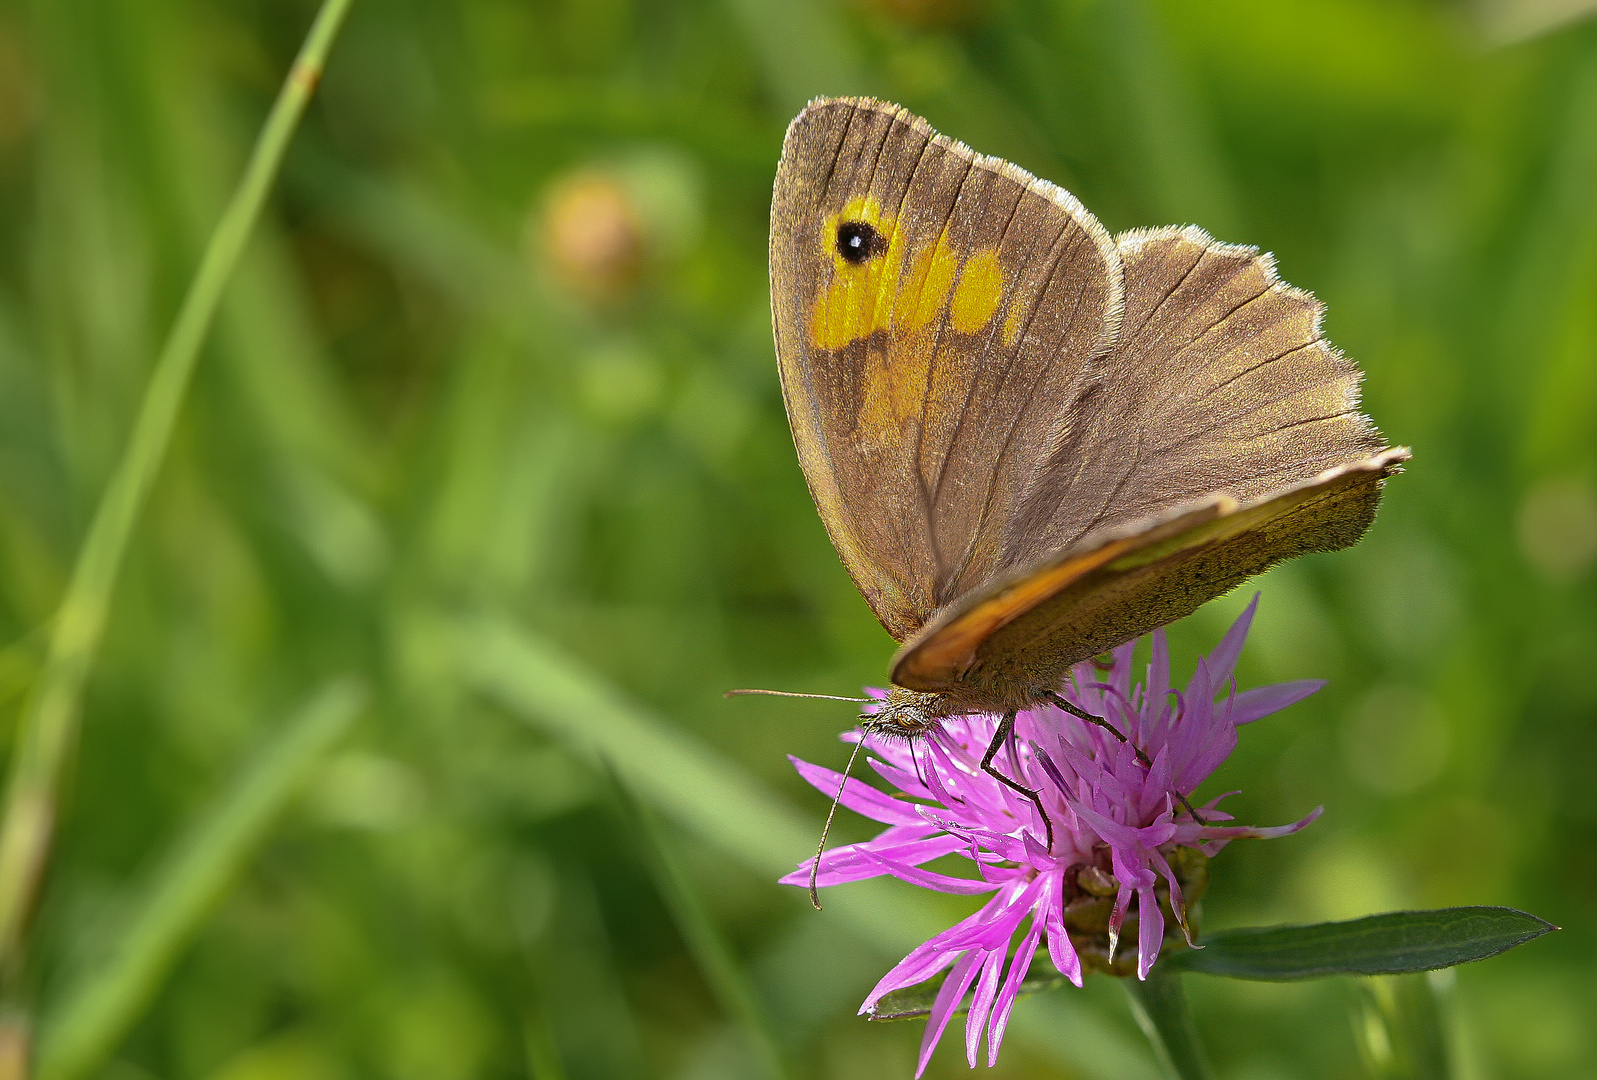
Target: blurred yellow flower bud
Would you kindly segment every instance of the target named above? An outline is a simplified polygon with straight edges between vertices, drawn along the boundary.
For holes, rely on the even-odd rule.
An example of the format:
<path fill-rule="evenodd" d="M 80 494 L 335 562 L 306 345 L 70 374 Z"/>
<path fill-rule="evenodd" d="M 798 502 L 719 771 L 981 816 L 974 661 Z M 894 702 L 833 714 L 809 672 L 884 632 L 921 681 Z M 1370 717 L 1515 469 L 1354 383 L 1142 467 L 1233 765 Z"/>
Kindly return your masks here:
<path fill-rule="evenodd" d="M 625 185 L 605 174 L 583 171 L 556 182 L 545 201 L 540 224 L 542 248 L 556 276 L 565 286 L 592 299 L 614 299 L 629 291 L 639 278 L 644 256 L 644 234 L 637 209 Z"/>

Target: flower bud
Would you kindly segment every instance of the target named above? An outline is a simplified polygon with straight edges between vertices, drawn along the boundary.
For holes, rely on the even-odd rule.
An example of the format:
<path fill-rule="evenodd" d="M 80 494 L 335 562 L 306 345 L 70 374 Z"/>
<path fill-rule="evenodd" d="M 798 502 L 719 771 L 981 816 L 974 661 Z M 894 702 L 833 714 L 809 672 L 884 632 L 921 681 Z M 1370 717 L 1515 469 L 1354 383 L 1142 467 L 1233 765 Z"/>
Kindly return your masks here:
<path fill-rule="evenodd" d="M 595 172 L 578 172 L 554 184 L 545 202 L 540 225 L 543 251 L 556 277 L 571 290 L 592 300 L 615 300 L 629 292 L 638 279 L 644 256 L 644 235 L 636 208 L 626 187 L 614 178 Z"/>

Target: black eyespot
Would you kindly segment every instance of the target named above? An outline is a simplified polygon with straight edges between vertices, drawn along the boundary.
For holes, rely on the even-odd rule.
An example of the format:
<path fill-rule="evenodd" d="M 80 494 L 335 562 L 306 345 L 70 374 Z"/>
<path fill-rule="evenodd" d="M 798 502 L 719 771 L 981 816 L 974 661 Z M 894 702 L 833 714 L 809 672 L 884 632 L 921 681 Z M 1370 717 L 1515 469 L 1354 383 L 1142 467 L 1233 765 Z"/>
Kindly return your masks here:
<path fill-rule="evenodd" d="M 887 240 L 869 223 L 861 221 L 846 221 L 838 225 L 836 237 L 836 248 L 839 255 L 850 264 L 860 265 L 885 252 L 888 246 Z"/>

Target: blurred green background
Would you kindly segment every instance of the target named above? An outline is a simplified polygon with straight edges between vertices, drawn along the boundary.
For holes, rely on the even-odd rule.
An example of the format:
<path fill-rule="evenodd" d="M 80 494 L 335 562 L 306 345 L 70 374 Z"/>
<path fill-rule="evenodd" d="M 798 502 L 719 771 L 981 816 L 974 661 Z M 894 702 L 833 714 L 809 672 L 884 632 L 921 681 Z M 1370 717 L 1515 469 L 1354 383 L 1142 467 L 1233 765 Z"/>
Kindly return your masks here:
<path fill-rule="evenodd" d="M 1597 766 L 1597 33 L 1578 0 L 835 0 L 359 0 L 214 332 L 123 576 L 65 793 L 64 822 L 13 1005 L 30 1011 L 46 1048 L 118 977 L 124 1037 L 56 1073 L 128 1080 L 909 1077 L 920 1024 L 869 1025 L 853 1013 L 877 977 L 923 936 L 972 908 L 888 881 L 836 890 L 823 915 L 773 878 L 808 854 L 825 809 L 783 755 L 840 765 L 846 704 L 720 697 L 732 685 L 845 694 L 882 679 L 891 647 L 832 554 L 798 472 L 776 383 L 764 266 L 769 190 L 785 124 L 810 95 L 866 92 L 900 101 L 948 133 L 1069 187 L 1113 230 L 1183 221 L 1276 252 L 1284 277 L 1327 301 L 1329 335 L 1365 367 L 1367 411 L 1415 456 L 1362 545 L 1270 573 L 1241 683 L 1325 676 L 1321 695 L 1253 728 L 1211 785 L 1244 821 L 1277 825 L 1325 803 L 1325 818 L 1294 839 L 1232 847 L 1214 864 L 1206 926 L 1317 920 L 1410 906 L 1508 903 L 1562 924 L 1562 934 L 1438 980 L 1460 1078 L 1597 1077 Z M 45 0 L 0 5 L 0 650 L 0 736 L 8 747 L 66 577 L 185 284 L 314 8 L 299 0 Z M 1381 989 L 1338 980 L 1281 986 L 1187 979 L 1218 1075 L 1239 1080 L 1431 1075 L 1380 1049 Z M 1155 1068 L 1116 987 L 1105 979 L 1021 1003 L 997 1073 L 1008 1077 L 1153 1077 Z M 357 721 L 304 735 L 301 706 L 326 681 L 353 672 L 373 691 Z M 1251 589 L 1214 603 L 1175 630 L 1183 672 L 1245 603 Z M 931 1075 L 965 1075 L 959 1038 L 948 1037 Z"/>

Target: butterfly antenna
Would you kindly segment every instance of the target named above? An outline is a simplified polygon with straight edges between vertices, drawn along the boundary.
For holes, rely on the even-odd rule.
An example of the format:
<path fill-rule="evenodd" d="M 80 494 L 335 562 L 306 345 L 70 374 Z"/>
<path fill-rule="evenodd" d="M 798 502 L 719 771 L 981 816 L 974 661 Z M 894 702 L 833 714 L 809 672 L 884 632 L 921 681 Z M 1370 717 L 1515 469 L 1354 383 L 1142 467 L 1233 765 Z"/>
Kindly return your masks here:
<path fill-rule="evenodd" d="M 809 895 L 812 904 L 817 911 L 823 910 L 819 902 L 817 885 L 820 860 L 825 848 L 831 826 L 848 778 L 863 742 L 863 736 L 856 743 L 843 772 L 836 794 L 829 810 L 812 865 L 809 881 Z"/>
<path fill-rule="evenodd" d="M 1045 696 L 1054 704 L 1070 714 L 1088 723 L 1106 730 L 1122 743 L 1130 745 L 1138 762 L 1151 771 L 1152 763 L 1147 754 L 1139 747 L 1130 743 L 1127 737 L 1105 719 L 1085 711 L 1072 703 L 1056 692 L 1049 691 Z M 1172 792 L 1180 804 L 1199 825 L 1211 824 L 1198 813 L 1186 797 L 1178 789 Z"/>
<path fill-rule="evenodd" d="M 779 696 L 793 698 L 805 698 L 843 701 L 868 704 L 875 700 L 870 698 L 861 698 L 822 694 L 779 691 L 775 690 L 754 688 L 741 688 L 725 691 L 723 696 L 729 698 L 735 696 L 756 695 Z"/>

